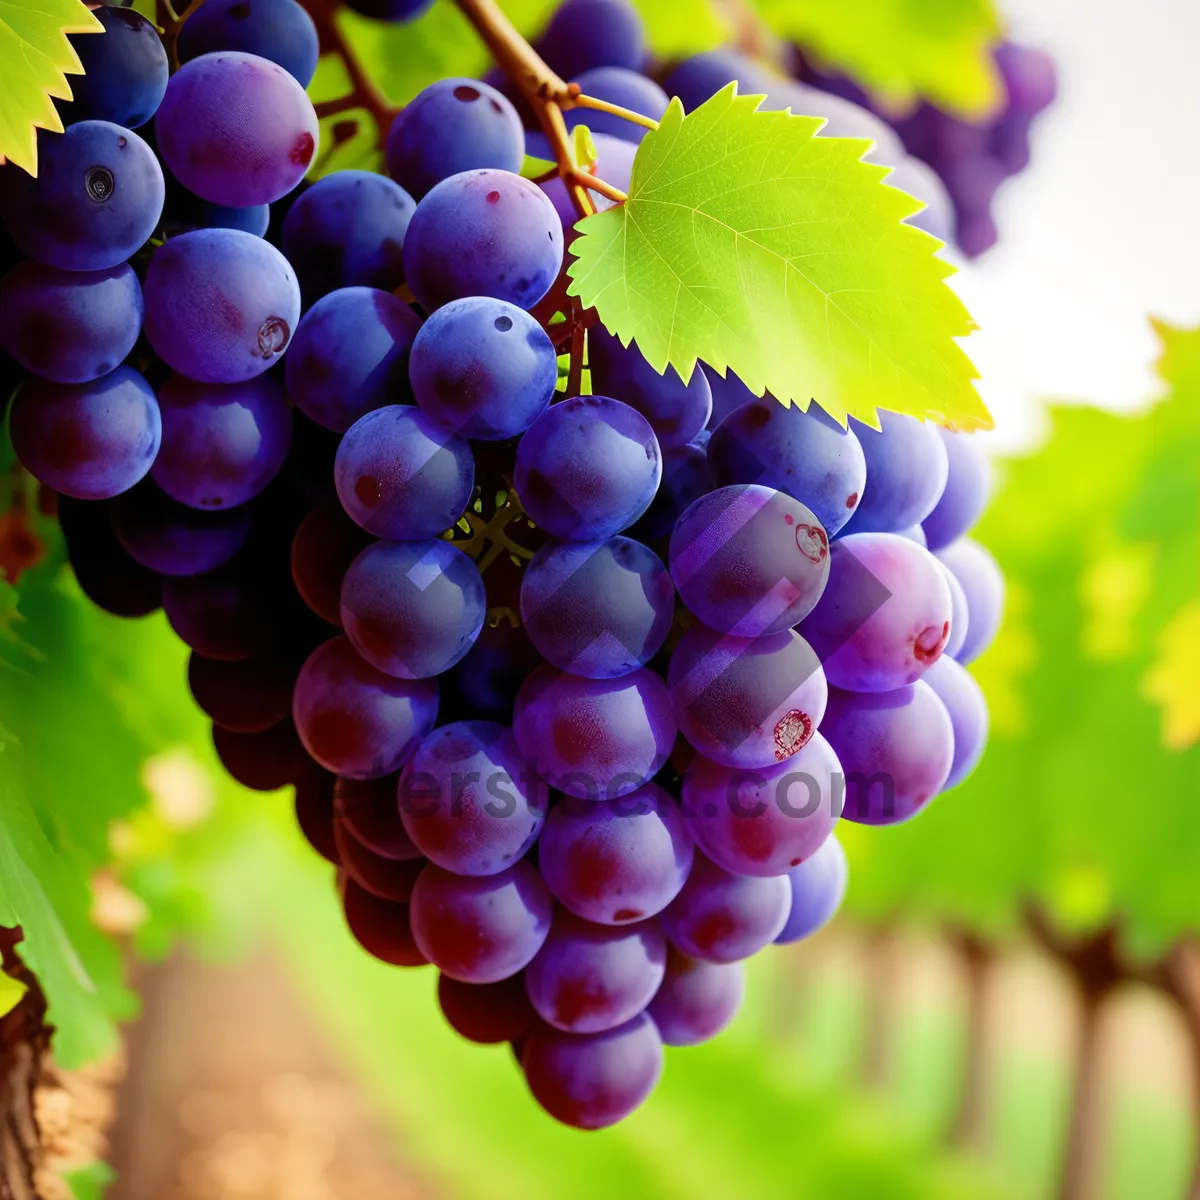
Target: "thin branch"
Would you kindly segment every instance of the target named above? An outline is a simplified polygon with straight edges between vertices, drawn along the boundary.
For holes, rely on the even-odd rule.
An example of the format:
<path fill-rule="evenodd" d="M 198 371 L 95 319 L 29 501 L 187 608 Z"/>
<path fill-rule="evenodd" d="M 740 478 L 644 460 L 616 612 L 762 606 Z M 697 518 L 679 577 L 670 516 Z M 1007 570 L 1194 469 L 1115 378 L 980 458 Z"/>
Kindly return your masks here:
<path fill-rule="evenodd" d="M 651 130 L 659 129 L 659 122 L 651 117 L 588 95 L 580 91 L 577 84 L 572 83 L 568 86 L 569 102 L 561 105 L 565 108 L 578 108 L 594 110 L 612 115 Z"/>
<path fill-rule="evenodd" d="M 586 330 L 579 318 L 577 302 L 572 301 L 572 315 L 576 320 L 572 333 L 568 375 L 565 393 L 567 397 L 578 396 L 581 391 L 585 349 L 587 340 Z"/>
<path fill-rule="evenodd" d="M 581 171 L 572 171 L 570 177 L 581 187 L 594 191 L 618 203 L 625 203 L 628 199 L 628 195 L 619 189 L 603 180 Z"/>

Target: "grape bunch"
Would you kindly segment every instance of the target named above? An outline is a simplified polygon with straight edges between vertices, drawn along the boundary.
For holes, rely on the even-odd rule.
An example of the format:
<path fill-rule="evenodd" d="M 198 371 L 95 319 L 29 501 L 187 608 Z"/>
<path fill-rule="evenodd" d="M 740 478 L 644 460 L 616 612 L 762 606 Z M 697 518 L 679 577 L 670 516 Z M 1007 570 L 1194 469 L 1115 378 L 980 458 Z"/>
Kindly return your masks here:
<path fill-rule="evenodd" d="M 619 1122 L 647 1098 L 661 1073 L 665 1046 L 697 1045 L 721 1032 L 741 1004 L 744 961 L 767 946 L 806 938 L 833 917 L 847 885 L 837 821 L 902 822 L 972 771 L 986 740 L 987 708 L 964 666 L 989 643 L 1001 614 L 1002 580 L 985 550 L 965 536 L 987 498 L 986 462 L 973 439 L 884 412 L 879 430 L 782 405 L 701 367 L 686 382 L 592 324 L 583 394 L 562 387 L 559 347 L 576 339 L 554 300 L 570 235 L 566 196 L 517 174 L 532 136 L 507 96 L 480 79 L 442 79 L 414 98 L 386 133 L 388 177 L 350 169 L 302 184 L 317 147 L 317 117 L 303 90 L 317 51 L 310 20 L 294 0 L 209 0 L 185 28 L 174 75 L 152 26 L 124 8 L 105 8 L 65 133 L 41 138 L 41 175 L 0 174 L 0 215 L 22 259 L 0 281 L 0 344 L 26 372 L 9 414 L 21 464 L 55 494 L 69 557 L 82 590 L 101 608 L 131 618 L 160 609 L 191 653 L 187 681 L 227 772 L 250 789 L 293 787 L 300 831 L 332 865 L 348 931 L 374 957 L 404 969 L 433 964 L 445 1019 L 472 1042 L 511 1044 L 533 1096 L 556 1119 L 587 1130 Z M 641 26 L 617 0 L 567 0 L 540 45 L 597 94 L 661 115 L 666 94 L 642 74 Z M 641 130 L 614 125 L 595 136 L 606 173 L 628 165 Z"/>

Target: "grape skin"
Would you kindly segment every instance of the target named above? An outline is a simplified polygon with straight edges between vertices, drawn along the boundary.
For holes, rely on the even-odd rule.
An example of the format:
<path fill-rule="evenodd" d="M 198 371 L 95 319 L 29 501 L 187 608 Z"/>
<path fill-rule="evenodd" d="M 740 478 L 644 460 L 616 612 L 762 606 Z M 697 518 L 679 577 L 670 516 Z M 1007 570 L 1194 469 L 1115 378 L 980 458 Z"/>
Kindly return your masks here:
<path fill-rule="evenodd" d="M 403 827 L 398 800 L 398 773 L 373 780 L 336 779 L 333 789 L 333 819 L 346 827 L 347 831 L 358 842 L 381 857 L 398 861 L 411 861 L 425 857 Z"/>
<path fill-rule="evenodd" d="M 585 71 L 600 67 L 617 67 L 636 70 L 642 66 L 646 53 L 645 33 L 641 16 L 627 0 L 568 0 L 558 6 L 537 45 L 539 52 L 553 69 L 568 80 Z"/>
<path fill-rule="evenodd" d="M 293 656 L 285 654 L 265 654 L 235 662 L 226 662 L 206 658 L 194 652 L 189 656 L 188 673 L 189 689 L 199 708 L 216 724 L 236 732 L 249 733 L 261 732 L 290 716 L 293 690 L 298 668 Z"/>
<path fill-rule="evenodd" d="M 266 792 L 275 791 L 292 783 L 305 768 L 305 755 L 290 717 L 265 730 L 252 733 L 237 732 L 214 725 L 212 735 L 214 747 L 225 770 L 239 783 L 252 790 Z"/>
<path fill-rule="evenodd" d="M 215 513 L 202 513 L 173 501 L 152 484 L 143 483 L 114 500 L 110 512 L 114 530 L 121 545 L 138 563 L 165 576 L 190 576 L 216 569 L 229 561 L 241 550 L 250 532 L 250 512 L 243 510 Z"/>
<path fill-rule="evenodd" d="M 923 677 L 947 709 L 953 729 L 953 758 L 949 774 L 942 788 L 943 792 L 956 787 L 972 773 L 980 761 L 987 742 L 989 717 L 986 699 L 978 683 L 956 660 L 944 655 Z"/>
<path fill-rule="evenodd" d="M 846 532 L 898 532 L 923 521 L 933 510 L 946 485 L 949 467 L 946 447 L 935 426 L 924 424 L 908 415 L 884 411 L 879 413 L 881 429 L 877 431 L 851 417 L 850 425 L 860 441 L 866 464 L 866 486 L 855 512 L 844 528 Z"/>
<path fill-rule="evenodd" d="M 510 1042 L 527 1034 L 533 1028 L 537 1018 L 526 993 L 523 975 L 518 974 L 492 984 L 471 984 L 461 982 L 441 973 L 438 982 L 438 1003 L 447 1022 L 461 1037 L 481 1045 Z"/>
<path fill-rule="evenodd" d="M 404 860 L 388 858 L 378 854 L 355 838 L 346 822 L 338 820 L 335 813 L 333 828 L 335 843 L 340 864 L 347 877 L 372 894 L 382 899 L 400 903 L 409 903 L 417 879 L 426 864 L 423 858 Z"/>
<path fill-rule="evenodd" d="M 811 858 L 790 870 L 787 877 L 791 891 L 789 916 L 784 927 L 774 940 L 778 944 L 790 944 L 813 935 L 826 925 L 838 911 L 844 898 L 848 881 L 848 866 L 844 850 L 836 836 L 830 836 Z"/>
<path fill-rule="evenodd" d="M 954 432 L 939 427 L 937 431 L 947 450 L 948 474 L 946 485 L 935 507 L 922 522 L 928 548 L 932 551 L 941 550 L 969 531 L 981 515 L 986 504 L 991 484 L 990 461 L 983 449 L 977 435 Z"/>
<path fill-rule="evenodd" d="M 664 981 L 647 1010 L 658 1029 L 664 1044 L 674 1046 L 692 1046 L 711 1040 L 724 1030 L 734 1018 L 742 1002 L 745 988 L 745 971 L 741 963 L 715 963 L 689 958 L 671 946 Z"/>
<path fill-rule="evenodd" d="M 162 581 L 160 576 L 136 563 L 118 543 L 109 518 L 109 504 L 76 499 L 61 493 L 58 499 L 58 516 L 72 570 L 83 594 L 102 610 L 122 618 L 144 617 L 162 606 Z"/>
<path fill-rule="evenodd" d="M 336 501 L 327 501 L 313 507 L 297 527 L 291 546 L 290 559 L 291 576 L 300 597 L 308 607 L 330 625 L 341 627 L 340 595 L 343 579 L 351 563 L 371 541 L 369 535 L 350 520 Z"/>
<path fill-rule="evenodd" d="M 374 957 L 391 965 L 406 967 L 423 966 L 429 961 L 418 947 L 412 934 L 409 905 L 385 900 L 371 894 L 352 880 L 346 878 L 342 883 L 343 910 L 349 930 L 361 947 Z"/>
<path fill-rule="evenodd" d="M 177 45 L 181 62 L 186 63 L 197 57 L 217 51 L 238 51 L 268 59 L 288 71 L 302 88 L 307 88 L 315 72 L 319 54 L 317 30 L 309 14 L 294 0 L 205 0 L 203 6 L 189 15 L 180 32 Z"/>
<path fill-rule="evenodd" d="M 956 578 L 965 596 L 968 617 L 966 637 L 955 658 L 963 665 L 970 663 L 987 649 L 997 633 L 1003 616 L 1004 600 L 1004 577 L 994 558 L 981 544 L 969 538 L 962 538 L 937 552 L 937 557 Z"/>

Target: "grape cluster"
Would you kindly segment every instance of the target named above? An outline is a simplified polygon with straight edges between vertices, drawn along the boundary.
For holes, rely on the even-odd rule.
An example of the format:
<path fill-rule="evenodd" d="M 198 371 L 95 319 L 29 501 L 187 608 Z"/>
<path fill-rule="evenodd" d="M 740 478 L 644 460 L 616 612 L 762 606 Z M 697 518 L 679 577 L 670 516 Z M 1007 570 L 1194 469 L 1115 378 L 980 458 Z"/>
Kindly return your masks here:
<path fill-rule="evenodd" d="M 528 142 L 516 106 L 484 81 L 451 78 L 431 85 L 397 118 L 386 139 L 390 178 L 349 170 L 298 187 L 316 149 L 316 115 L 302 88 L 312 64 L 311 22 L 293 0 L 209 0 L 180 44 L 186 62 L 170 79 L 152 28 L 127 10 L 107 8 L 66 133 L 42 137 L 40 178 L 2 175 L 4 226 L 26 258 L 3 278 L 0 342 L 28 373 L 10 412 L 13 443 L 24 467 L 57 494 L 65 542 L 80 585 L 98 606 L 127 617 L 161 609 L 191 652 L 188 681 L 227 771 L 250 789 L 293 787 L 299 828 L 336 870 L 347 927 L 369 954 L 402 968 L 434 964 L 444 1017 L 468 1040 L 512 1044 L 534 1097 L 554 1118 L 585 1129 L 618 1122 L 646 1099 L 661 1072 L 664 1046 L 705 1042 L 731 1021 L 743 994 L 743 961 L 772 943 L 803 939 L 831 919 L 847 884 L 837 819 L 902 821 L 971 771 L 986 739 L 986 707 L 964 666 L 993 636 L 1003 596 L 996 566 L 965 534 L 987 499 L 986 463 L 972 439 L 886 413 L 878 430 L 754 397 L 733 375 L 660 373 L 598 326 L 589 333 L 590 394 L 561 392 L 556 314 L 542 303 L 562 274 L 567 199 L 516 174 Z M 666 97 L 641 75 L 640 25 L 618 0 L 567 0 L 541 44 L 598 92 L 660 112 Z M 596 134 L 603 162 L 628 164 L 639 129 Z M 146 139 L 129 126 L 154 116 Z"/>

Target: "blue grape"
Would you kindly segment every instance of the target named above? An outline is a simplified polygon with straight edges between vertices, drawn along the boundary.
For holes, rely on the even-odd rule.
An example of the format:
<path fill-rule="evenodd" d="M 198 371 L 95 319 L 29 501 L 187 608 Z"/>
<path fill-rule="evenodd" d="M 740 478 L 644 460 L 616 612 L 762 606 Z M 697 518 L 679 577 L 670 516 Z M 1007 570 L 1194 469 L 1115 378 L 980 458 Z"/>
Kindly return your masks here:
<path fill-rule="evenodd" d="M 64 133 L 39 137 L 39 172 L 36 179 L 18 170 L 8 170 L 0 197 L 0 211 L 12 239 L 22 251 L 43 264 L 69 271 L 104 271 L 118 266 L 134 254 L 154 233 L 163 210 L 165 187 L 162 170 L 149 145 L 130 130 L 107 121 L 84 121 L 69 127 Z"/>
<path fill-rule="evenodd" d="M 342 440 L 335 459 L 334 480 L 343 508 L 356 523 L 375 536 L 395 540 L 416 541 L 434 537 L 453 526 L 461 517 L 471 497 L 474 485 L 474 461 L 467 440 L 448 432 L 417 407 L 405 405 L 392 405 L 366 413 L 349 429 Z"/>
<path fill-rule="evenodd" d="M 936 559 L 951 592 L 951 617 L 950 634 L 943 652 L 943 657 L 958 658 L 965 644 L 969 627 L 969 614 L 965 592 L 954 573 L 940 559 Z"/>
<path fill-rule="evenodd" d="M 333 789 L 333 820 L 340 825 L 358 842 L 378 856 L 396 861 L 409 862 L 423 859 L 424 855 L 409 836 L 403 825 L 398 800 L 398 774 L 371 780 L 337 779 Z"/>
<path fill-rule="evenodd" d="M 527 1034 L 538 1020 L 526 993 L 523 975 L 518 974 L 495 983 L 485 984 L 464 983 L 442 973 L 438 982 L 438 1002 L 447 1023 L 461 1036 L 477 1044 L 497 1044 L 512 1041 Z"/>
<path fill-rule="evenodd" d="M 600 66 L 581 72 L 572 81 L 587 95 L 660 121 L 668 108 L 669 98 L 660 86 L 635 70 L 619 66 Z M 648 129 L 615 115 L 591 109 L 575 109 L 564 114 L 568 130 L 584 123 L 594 133 L 600 133 L 637 144 L 641 142 Z"/>
<path fill-rule="evenodd" d="M 147 269 L 144 283 L 146 336 L 156 354 L 178 373 L 202 383 L 239 383 L 264 373 L 287 348 L 300 317 L 300 295 L 296 279 L 284 256 L 264 240 L 243 231 L 228 229 L 202 229 L 173 238 L 155 251 Z"/>
<path fill-rule="evenodd" d="M 861 693 L 832 689 L 823 730 L 837 754 L 845 776 L 844 819 L 871 825 L 893 825 L 913 817 L 944 787 L 952 765 L 954 750 L 954 730 L 945 706 L 928 683 L 921 680 L 889 692 Z"/>
<path fill-rule="evenodd" d="M 19 460 L 35 478 L 65 495 L 88 500 L 108 499 L 126 491 L 146 476 L 159 449 L 162 428 L 159 408 L 152 389 L 142 376 L 130 367 L 121 366 L 100 379 L 77 385 L 56 384 L 30 377 L 12 402 L 9 419 L 12 445 Z"/>
<path fill-rule="evenodd" d="M 733 963 L 753 956 L 775 939 L 786 923 L 791 897 L 787 876 L 758 877 L 727 872 L 701 854 L 696 859 L 687 883 L 662 916 L 662 924 L 673 945 L 689 957 L 712 963 Z"/>
<path fill-rule="evenodd" d="M 341 627 L 340 595 L 344 575 L 355 558 L 372 540 L 368 534 L 351 521 L 337 501 L 325 501 L 314 506 L 297 527 L 290 548 L 290 570 L 296 589 L 304 603 L 328 624 Z"/>
<path fill-rule="evenodd" d="M 290 717 L 294 684 L 299 664 L 291 654 L 270 653 L 234 662 L 209 659 L 193 652 L 188 662 L 188 686 L 197 706 L 216 724 L 236 732 L 252 733 L 261 732 Z"/>
<path fill-rule="evenodd" d="M 682 734 L 701 755 L 731 767 L 758 768 L 786 760 L 802 748 L 818 728 L 826 707 L 827 685 L 821 663 L 807 642 L 792 630 L 752 640 L 718 633 L 697 622 L 684 634 L 671 657 L 667 684 Z"/>
<path fill-rule="evenodd" d="M 965 668 L 952 658 L 945 656 L 928 670 L 923 678 L 946 707 L 953 728 L 954 750 L 950 772 L 943 786 L 943 791 L 958 786 L 975 770 L 981 758 L 987 741 L 989 718 L 986 700 L 979 685 Z"/>
<path fill-rule="evenodd" d="M 757 485 L 736 485 L 718 489 L 692 504 L 678 521 L 670 543 L 670 570 L 678 592 L 692 614 L 714 630 L 749 637 L 779 633 L 795 625 L 813 609 L 824 590 L 830 568 L 828 538 L 815 516 L 805 505 L 782 492 Z"/>
<path fill-rule="evenodd" d="M 647 420 L 625 404 L 602 395 L 574 397 L 553 405 L 534 422 L 518 445 L 513 483 L 529 517 L 553 536 L 578 541 L 599 541 L 621 532 L 646 511 L 660 483 L 662 468 L 659 444 Z"/>
<path fill-rule="evenodd" d="M 741 962 L 714 963 L 688 957 L 671 947 L 664 981 L 647 1010 L 666 1045 L 691 1046 L 710 1040 L 725 1029 L 737 1013 L 745 991 L 745 972 Z"/>
<path fill-rule="evenodd" d="M 955 577 L 965 596 L 967 616 L 967 632 L 963 643 L 955 658 L 965 665 L 975 660 L 991 643 L 999 628 L 1004 608 L 1004 578 L 991 553 L 977 542 L 968 538 L 961 538 L 937 552 L 937 557 Z"/>
<path fill-rule="evenodd" d="M 858 438 L 827 415 L 814 401 L 805 412 L 794 406 L 784 406 L 770 396 L 750 401 L 730 414 L 713 432 L 707 453 L 716 485 L 759 484 L 785 492 L 809 507 L 832 538 L 854 513 L 867 484 L 867 464 Z"/>
<path fill-rule="evenodd" d="M 560 903 L 580 918 L 601 925 L 624 925 L 656 915 L 673 900 L 685 883 L 693 862 L 694 845 L 677 803 L 658 785 L 650 784 L 620 800 L 598 801 L 561 800 L 552 807 L 538 843 L 539 865 L 543 878 Z"/>
<path fill-rule="evenodd" d="M 815 934 L 831 920 L 840 907 L 846 891 L 848 879 L 848 866 L 844 850 L 836 837 L 831 835 L 810 859 L 790 870 L 787 876 L 791 891 L 790 910 L 786 924 L 774 940 L 778 944 L 790 944 Z"/>
<path fill-rule="evenodd" d="M 102 5 L 93 13 L 103 27 L 103 36 L 81 36 L 71 42 L 79 58 L 81 74 L 70 76 L 71 102 L 59 106 L 63 124 L 68 126 L 84 120 L 104 120 L 133 130 L 147 122 L 158 108 L 168 84 L 169 68 L 167 53 L 153 24 L 135 11 L 114 5 Z"/>
<path fill-rule="evenodd" d="M 526 1039 L 520 1059 L 530 1090 L 540 1106 L 558 1121 L 575 1128 L 591 1130 L 612 1126 L 634 1112 L 652 1092 L 663 1070 L 663 1044 L 653 1020 L 642 1013 L 624 1025 L 598 1034 L 584 1035 L 566 1033 L 547 1025 L 536 1026 Z"/>
<path fill-rule="evenodd" d="M 548 937 L 525 971 L 526 989 L 533 1006 L 541 1018 L 554 1027 L 570 1033 L 598 1033 L 624 1024 L 646 1008 L 663 980 L 666 958 L 666 939 L 657 920 L 619 927 L 595 925 L 561 908 L 556 912 Z"/>
<path fill-rule="evenodd" d="M 174 632 L 191 649 L 204 657 L 229 662 L 250 659 L 276 647 L 282 631 L 278 614 L 279 597 L 265 587 L 261 575 L 245 569 L 244 559 L 240 557 L 222 567 L 199 575 L 165 579 L 163 587 L 163 608 Z"/>
<path fill-rule="evenodd" d="M 482 169 L 456 174 L 436 185 L 419 203 L 407 231 L 404 248 L 405 279 L 419 304 L 430 312 L 451 301 L 469 296 L 492 296 L 528 310 L 546 295 L 558 276 L 564 255 L 562 226 L 551 202 L 535 184 L 505 170 Z"/>
<path fill-rule="evenodd" d="M 659 558 L 642 544 L 625 537 L 615 537 L 602 542 L 550 542 L 541 548 L 523 572 L 520 594 L 521 620 L 532 642 L 546 660 L 561 669 L 587 678 L 615 678 L 645 665 L 663 645 L 674 619 L 675 595 L 671 577 Z"/>
<path fill-rule="evenodd" d="M 154 123 L 159 154 L 172 174 L 191 192 L 214 203 L 238 208 L 274 202 L 292 190 L 304 176 L 316 152 L 319 134 L 316 112 L 300 84 L 287 70 L 263 57 L 237 51 L 221 51 L 194 58 L 172 76 Z"/>
<path fill-rule="evenodd" d="M 427 964 L 428 960 L 417 946 L 412 934 L 409 905 L 386 900 L 372 894 L 351 880 L 345 879 L 342 886 L 342 900 L 345 919 L 351 934 L 363 949 L 374 957 L 391 965 L 405 967 L 415 967 Z"/>
<path fill-rule="evenodd" d="M 913 542 L 897 534 L 851 534 L 833 543 L 828 587 L 814 610 L 799 627 L 820 657 L 830 684 L 846 690 L 885 692 L 915 681 L 943 652 L 949 638 L 953 613 L 951 592 L 933 556 Z"/>
<path fill-rule="evenodd" d="M 432 314 L 414 339 L 409 368 L 410 385 L 418 405 L 432 418 L 463 437 L 488 441 L 500 441 L 523 434 L 552 401 L 557 381 L 557 354 L 548 334 L 527 312 L 502 300 L 486 297 L 471 297 L 449 303 Z"/>
<path fill-rule="evenodd" d="M 162 444 L 150 473 L 163 492 L 191 508 L 210 510 L 237 507 L 259 494 L 283 467 L 291 444 L 292 412 L 281 386 L 267 375 L 238 384 L 203 384 L 174 374 L 158 392 L 163 428 Z"/>
<path fill-rule="evenodd" d="M 946 448 L 948 457 L 948 478 L 944 489 L 934 509 L 924 518 L 922 525 L 929 550 L 941 550 L 969 531 L 981 515 L 986 504 L 991 484 L 990 462 L 976 435 L 953 432 L 939 427 L 938 432 Z"/>
<path fill-rule="evenodd" d="M 481 168 L 490 168 L 519 173 L 524 155 L 524 134 L 520 119 L 510 101 L 494 88 L 478 80 L 466 78 L 446 78 L 429 85 L 407 103 L 388 130 L 385 154 L 388 174 L 418 200 L 440 182 L 456 174 Z"/>
<path fill-rule="evenodd" d="M 613 680 L 584 680 L 544 664 L 525 681 L 517 697 L 513 728 L 519 747 L 535 771 L 555 788 L 579 799 L 612 799 L 629 794 L 646 784 L 666 763 L 678 732 L 665 685 L 657 675 L 644 668 Z"/>
<path fill-rule="evenodd" d="M 142 292 L 134 270 L 127 264 L 96 272 L 65 271 L 26 260 L 0 279 L 0 346 L 24 368 L 34 374 L 57 383 L 80 385 L 112 372 L 132 350 L 142 327 L 143 310 Z"/>
<path fill-rule="evenodd" d="M 263 731 L 255 733 L 241 733 L 214 726 L 212 732 L 213 745 L 222 766 L 235 781 L 252 790 L 264 792 L 274 791 L 291 784 L 306 767 L 307 760 L 291 720 L 284 720 Z"/>
<path fill-rule="evenodd" d="M 666 79 L 664 87 L 669 96 L 678 96 L 687 112 L 693 111 L 731 82 L 737 81 L 739 94 L 775 94 L 776 90 L 787 86 L 787 81 L 780 78 L 756 61 L 733 51 L 719 49 L 700 53 L 683 60 Z M 775 108 L 769 95 L 767 105 Z"/>
<path fill-rule="evenodd" d="M 200 56 L 219 51 L 239 51 L 272 61 L 291 74 L 302 88 L 307 88 L 314 75 L 319 54 L 318 35 L 313 19 L 296 0 L 206 0 L 201 7 L 189 15 L 180 32 L 177 45 L 180 59 L 184 64 Z"/>
<path fill-rule="evenodd" d="M 370 779 L 388 775 L 400 768 L 435 724 L 438 707 L 438 687 L 434 680 L 400 680 L 376 670 L 362 659 L 346 637 L 336 637 L 316 648 L 305 663 L 296 683 L 293 714 L 299 735 L 310 755 L 327 770 L 355 779 Z"/>
<path fill-rule="evenodd" d="M 698 756 L 690 763 L 683 777 L 682 806 L 697 846 L 720 867 L 736 875 L 781 876 L 813 855 L 833 830 L 838 817 L 841 767 L 833 748 L 820 732 L 794 755 L 783 762 L 755 770 L 728 767 Z"/>
<path fill-rule="evenodd" d="M 897 531 L 896 535 L 914 543 L 924 549 L 927 548 L 927 540 L 922 525 L 914 525 L 903 530 Z"/>
<path fill-rule="evenodd" d="M 643 19 L 628 0 L 566 0 L 556 10 L 537 44 L 538 50 L 552 68 L 565 78 L 570 79 L 585 71 L 599 67 L 618 67 L 636 70 L 642 66 L 647 52 Z"/>
<path fill-rule="evenodd" d="M 407 376 L 409 352 L 421 323 L 410 307 L 392 294 L 366 287 L 347 287 L 324 296 L 305 315 L 298 326 L 294 344 L 285 361 L 286 387 L 294 403 L 306 416 L 326 428 L 343 433 L 364 415 L 383 406 L 407 402 L 410 398 Z"/>
<path fill-rule="evenodd" d="M 350 566 L 342 583 L 341 618 L 348 637 L 365 660 L 380 670 L 401 679 L 426 679 L 445 673 L 466 654 L 479 634 L 486 612 L 485 586 L 473 561 L 447 541 L 431 540 L 402 543 L 380 542 L 366 548 Z"/>
<path fill-rule="evenodd" d="M 517 694 L 523 682 L 542 661 L 523 628 L 504 622 L 496 625 L 485 624 L 473 647 L 454 669 L 454 679 L 460 693 L 472 707 L 482 715 L 500 719 L 511 719 Z"/>
<path fill-rule="evenodd" d="M 495 983 L 510 977 L 525 968 L 544 943 L 551 927 L 554 901 L 535 868 L 523 860 L 498 873 L 480 877 L 457 876 L 432 863 L 424 868 L 414 887 L 410 910 L 414 938 L 424 954 L 445 974 L 461 982 L 479 984 Z"/>
<path fill-rule="evenodd" d="M 588 333 L 588 360 L 594 391 L 616 397 L 639 412 L 649 421 L 662 447 L 667 449 L 688 444 L 705 426 L 711 413 L 712 397 L 707 377 L 701 368 L 695 369 L 687 385 L 671 366 L 662 375 L 649 364 L 634 345 L 624 348 L 616 336 L 597 326 Z"/>
<path fill-rule="evenodd" d="M 521 756 L 509 727 L 489 721 L 463 721 L 440 726 L 422 741 L 400 777 L 398 797 L 402 822 L 413 843 L 434 863 L 461 876 L 490 876 L 506 869 L 521 858 L 537 838 L 542 826 L 547 799 L 545 789 Z"/>
<path fill-rule="evenodd" d="M 702 433 L 692 443 L 665 451 L 662 455 L 662 478 L 654 497 L 646 511 L 629 530 L 631 535 L 645 542 L 655 542 L 670 535 L 683 512 L 700 497 L 712 491 L 715 485 L 709 465 L 705 445 L 701 444 Z"/>
<path fill-rule="evenodd" d="M 327 293 L 346 287 L 369 287 L 391 292 L 404 283 L 403 249 L 406 232 L 416 206 L 412 197 L 395 182 L 373 172 L 343 169 L 317 181 L 295 200 L 283 222 L 281 247 L 298 275 L 305 304 L 309 307 Z"/>
<path fill-rule="evenodd" d="M 190 576 L 212 570 L 228 562 L 245 544 L 250 528 L 250 514 L 244 510 L 224 513 L 202 513 L 171 500 L 156 487 L 145 482 L 116 499 L 111 511 L 112 524 L 119 542 L 130 556 L 147 568 L 168 576 Z"/>
<path fill-rule="evenodd" d="M 431 6 L 432 0 L 347 0 L 347 7 L 363 16 L 390 22 L 407 22 L 415 19 Z"/>
<path fill-rule="evenodd" d="M 712 412 L 709 419 L 708 428 L 714 431 L 733 411 L 758 398 L 731 369 L 727 369 L 724 377 L 710 367 L 704 367 L 704 371 L 709 381 L 713 404 Z"/>
<path fill-rule="evenodd" d="M 851 417 L 850 424 L 860 441 L 866 462 L 866 488 L 847 528 L 848 532 L 897 532 L 919 523 L 933 510 L 946 484 L 948 469 L 947 452 L 935 426 L 922 423 L 907 415 L 883 411 L 879 415 L 881 428 L 878 432 Z"/>

